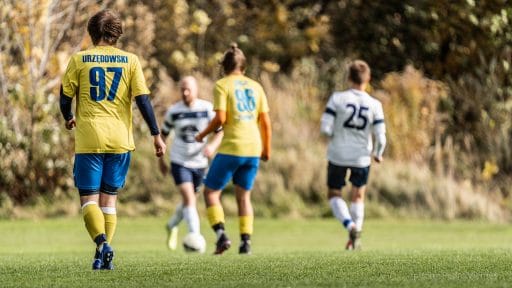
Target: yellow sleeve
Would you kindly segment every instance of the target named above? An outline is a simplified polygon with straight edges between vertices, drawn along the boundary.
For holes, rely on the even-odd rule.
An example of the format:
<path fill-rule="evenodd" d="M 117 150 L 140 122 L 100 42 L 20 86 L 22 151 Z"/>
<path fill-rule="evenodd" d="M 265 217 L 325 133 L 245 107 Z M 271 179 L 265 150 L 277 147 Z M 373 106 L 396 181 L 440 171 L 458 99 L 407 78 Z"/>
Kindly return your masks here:
<path fill-rule="evenodd" d="M 261 95 L 260 99 L 259 108 L 258 106 L 259 110 L 258 113 L 267 113 L 269 112 L 269 108 L 267 98 L 265 93 L 262 87 L 260 85 L 260 91 Z"/>
<path fill-rule="evenodd" d="M 65 72 L 63 76 L 62 81 L 63 94 L 69 97 L 74 98 L 78 89 L 79 85 L 78 72 L 77 67 L 74 56 L 72 56 L 69 62 Z"/>
<path fill-rule="evenodd" d="M 212 109 L 216 110 L 227 111 L 227 98 L 228 96 L 226 91 L 222 86 L 221 84 L 217 83 L 215 84 L 214 93 L 214 108 Z"/>
<path fill-rule="evenodd" d="M 141 65 L 137 56 L 134 56 L 133 59 L 134 64 L 133 64 L 131 80 L 130 81 L 130 85 L 131 97 L 133 98 L 140 95 L 150 94 L 150 92 L 146 84 L 146 83 Z"/>

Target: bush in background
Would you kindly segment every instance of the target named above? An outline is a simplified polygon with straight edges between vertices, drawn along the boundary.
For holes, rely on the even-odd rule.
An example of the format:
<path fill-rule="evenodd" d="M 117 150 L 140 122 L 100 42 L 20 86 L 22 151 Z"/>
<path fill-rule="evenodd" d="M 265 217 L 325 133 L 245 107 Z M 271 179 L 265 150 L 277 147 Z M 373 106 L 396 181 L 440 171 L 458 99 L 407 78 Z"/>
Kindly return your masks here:
<path fill-rule="evenodd" d="M 325 199 L 325 140 L 319 134 L 319 121 L 326 101 L 333 90 L 346 88 L 344 65 L 354 55 L 362 55 L 375 69 L 372 94 L 382 100 L 387 118 L 389 145 L 384 166 L 373 166 L 369 195 L 369 215 L 381 216 L 405 213 L 450 219 L 457 217 L 494 219 L 507 216 L 512 204 L 510 195 L 512 163 L 510 144 L 511 126 L 511 89 L 510 8 L 498 0 L 482 4 L 470 1 L 448 7 L 437 1 L 372 3 L 372 10 L 356 1 L 265 1 L 264 5 L 255 6 L 246 1 L 152 1 L 118 0 L 113 1 L 42 0 L 21 2 L 6 0 L 0 8 L 0 19 L 3 36 L 0 40 L 0 211 L 0 217 L 34 217 L 78 214 L 79 209 L 76 190 L 72 186 L 72 134 L 64 130 L 57 106 L 58 84 L 70 54 L 91 45 L 83 27 L 89 15 L 106 6 L 122 11 L 126 32 L 119 46 L 140 55 L 146 76 L 153 89 L 153 104 L 158 115 L 162 116 L 168 105 L 180 98 L 174 79 L 191 72 L 199 78 L 202 98 L 210 99 L 214 80 L 218 75 L 217 61 L 229 42 L 238 41 L 250 60 L 249 75 L 263 83 L 269 97 L 274 133 L 274 153 L 271 162 L 263 163 L 254 190 L 256 215 L 289 217 L 330 215 Z M 119 213 L 130 215 L 169 213 L 179 196 L 169 176 L 160 175 L 153 154 L 148 130 L 139 114 L 134 112 L 136 148 L 126 187 L 120 195 Z M 229 186 L 224 196 L 227 214 L 236 211 L 231 190 Z M 402 70 L 402 65 L 413 62 L 444 83 L 433 81 L 410 66 Z M 438 18 L 451 9 L 461 11 L 454 17 Z M 374 36 L 369 38 L 360 33 L 362 29 Z M 472 34 L 463 31 L 477 31 L 477 43 Z M 372 23 L 349 19 L 372 19 Z M 414 59 L 404 58 L 414 50 Z M 426 42 L 416 41 L 416 37 L 427 38 Z M 342 41 L 347 36 L 358 41 Z M 347 12 L 338 18 L 340 9 Z M 380 17 L 366 17 L 375 13 Z"/>

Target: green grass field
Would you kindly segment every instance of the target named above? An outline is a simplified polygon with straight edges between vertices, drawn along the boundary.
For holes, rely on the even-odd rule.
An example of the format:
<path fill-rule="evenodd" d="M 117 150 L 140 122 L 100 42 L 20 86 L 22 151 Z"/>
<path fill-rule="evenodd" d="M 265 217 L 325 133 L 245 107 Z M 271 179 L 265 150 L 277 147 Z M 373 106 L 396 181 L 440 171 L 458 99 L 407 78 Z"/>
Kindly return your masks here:
<path fill-rule="evenodd" d="M 511 226 L 473 222 L 434 222 L 415 220 L 368 220 L 363 237 L 364 251 L 348 252 L 343 250 L 346 234 L 334 219 L 310 220 L 286 220 L 256 219 L 255 235 L 253 239 L 253 256 L 240 256 L 236 254 L 238 242 L 236 218 L 228 218 L 228 233 L 236 245 L 223 256 L 213 256 L 213 233 L 203 224 L 203 232 L 209 244 L 206 255 L 188 255 L 181 250 L 170 253 L 165 246 L 164 218 L 121 218 L 113 245 L 116 250 L 115 271 L 92 271 L 90 267 L 94 248 L 79 218 L 35 221 L 0 221 L 0 287 L 189 287 L 437 287 L 512 287 L 512 230 Z M 184 236 L 185 227 L 181 226 L 180 236 Z"/>

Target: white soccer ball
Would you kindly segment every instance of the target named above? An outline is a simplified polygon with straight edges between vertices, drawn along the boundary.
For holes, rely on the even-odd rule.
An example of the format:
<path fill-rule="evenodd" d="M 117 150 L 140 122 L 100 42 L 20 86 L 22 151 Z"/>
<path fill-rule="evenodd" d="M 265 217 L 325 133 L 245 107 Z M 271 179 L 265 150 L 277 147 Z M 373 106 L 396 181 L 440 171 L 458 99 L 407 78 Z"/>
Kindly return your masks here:
<path fill-rule="evenodd" d="M 186 252 L 193 252 L 204 253 L 206 249 L 206 243 L 205 239 L 201 234 L 197 233 L 188 233 L 183 240 L 183 246 Z"/>

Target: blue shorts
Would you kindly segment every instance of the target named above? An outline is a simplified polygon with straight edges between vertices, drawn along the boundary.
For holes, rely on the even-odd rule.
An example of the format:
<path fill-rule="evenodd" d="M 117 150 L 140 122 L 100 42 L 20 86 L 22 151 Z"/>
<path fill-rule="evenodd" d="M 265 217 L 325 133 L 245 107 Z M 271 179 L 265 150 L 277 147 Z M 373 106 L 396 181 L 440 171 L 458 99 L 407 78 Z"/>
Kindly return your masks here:
<path fill-rule="evenodd" d="M 205 169 L 203 168 L 196 169 L 184 167 L 185 166 L 175 163 L 171 163 L 171 173 L 177 186 L 183 183 L 187 183 L 188 182 L 193 184 L 195 192 L 199 192 L 199 187 L 202 185 L 204 176 Z"/>
<path fill-rule="evenodd" d="M 355 167 L 339 166 L 329 162 L 328 167 L 327 184 L 329 188 L 334 189 L 341 189 L 346 183 L 345 179 L 347 170 L 350 170 L 350 175 L 349 180 L 353 186 L 357 187 L 361 187 L 367 184 L 370 168 L 369 166 L 362 168 Z"/>
<path fill-rule="evenodd" d="M 226 186 L 230 179 L 232 179 L 234 184 L 246 190 L 250 190 L 252 189 L 259 165 L 259 157 L 244 157 L 222 154 L 217 154 L 212 162 L 205 180 L 204 183 L 208 188 L 215 190 L 221 190 Z"/>
<path fill-rule="evenodd" d="M 77 154 L 75 155 L 74 174 L 75 185 L 79 190 L 80 195 L 83 196 L 96 194 L 100 191 L 107 194 L 116 195 L 118 189 L 123 187 L 125 182 L 126 176 L 130 163 L 131 156 L 130 152 L 120 154 L 104 153 L 91 153 Z"/>

